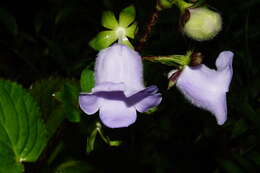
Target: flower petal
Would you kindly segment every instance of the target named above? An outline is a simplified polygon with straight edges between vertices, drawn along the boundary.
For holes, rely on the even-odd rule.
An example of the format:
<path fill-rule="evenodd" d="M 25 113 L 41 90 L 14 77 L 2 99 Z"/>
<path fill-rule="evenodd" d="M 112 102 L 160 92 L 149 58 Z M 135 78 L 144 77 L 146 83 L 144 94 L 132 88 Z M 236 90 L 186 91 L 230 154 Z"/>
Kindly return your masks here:
<path fill-rule="evenodd" d="M 114 45 L 100 52 L 96 60 L 95 71 L 95 83 L 97 87 L 97 85 L 109 82 L 114 83 L 124 83 L 127 95 L 130 95 L 135 92 L 144 89 L 142 73 L 142 61 L 140 55 L 135 51 L 122 44 L 114 44 Z"/>
<path fill-rule="evenodd" d="M 132 4 L 131 6 L 127 7 L 120 12 L 119 17 L 119 25 L 122 27 L 126 27 L 130 24 L 135 20 L 135 14 L 136 16 L 135 8 Z"/>
<path fill-rule="evenodd" d="M 212 100 L 213 105 L 212 103 L 211 107 L 212 105 L 211 109 L 217 120 L 218 125 L 223 125 L 225 122 L 227 118 L 227 108 L 226 99 L 226 95 L 224 92 L 223 94 L 219 95 L 218 99 Z"/>
<path fill-rule="evenodd" d="M 232 64 L 234 53 L 230 51 L 222 51 L 219 55 L 216 61 L 216 66 L 218 70 L 222 70 L 228 67 L 232 67 Z"/>
<path fill-rule="evenodd" d="M 156 86 L 150 86 L 142 90 L 127 98 L 126 102 L 128 106 L 132 106 L 134 105 L 136 109 L 140 112 L 144 112 L 151 108 L 156 106 L 159 105 L 162 99 L 161 96 L 161 94 L 157 93 L 158 89 Z"/>
<path fill-rule="evenodd" d="M 218 124 L 223 124 L 226 119 L 227 110 L 226 105 L 226 86 L 228 86 L 230 81 L 224 80 L 226 74 L 222 71 L 216 71 L 210 69 L 204 65 L 202 65 L 192 68 L 186 66 L 177 81 L 177 87 L 191 103 L 198 107 L 202 108 L 211 112 L 217 118 Z"/>
<path fill-rule="evenodd" d="M 147 97 L 143 99 L 137 104 L 135 106 L 136 110 L 140 112 L 145 112 L 154 107 L 159 105 L 162 99 L 161 94 L 157 93 L 158 94 L 154 94 Z"/>
<path fill-rule="evenodd" d="M 106 82 L 99 84 L 95 86 L 92 90 L 92 92 L 107 91 L 107 92 L 114 91 L 123 91 L 125 90 L 125 86 L 124 83 L 119 83 L 109 82 Z"/>
<path fill-rule="evenodd" d="M 113 29 L 117 27 L 118 25 L 118 23 L 113 12 L 109 11 L 104 11 L 102 14 L 102 22 L 101 20 L 102 26 L 104 26 L 105 28 L 112 29 Z"/>
<path fill-rule="evenodd" d="M 94 38 L 89 42 L 89 45 L 96 50 L 101 50 L 108 47 L 109 46 L 118 39 L 116 34 L 115 31 L 103 31 L 101 32 Z"/>
<path fill-rule="evenodd" d="M 79 103 L 80 107 L 85 113 L 90 115 L 96 113 L 98 111 L 99 107 L 98 101 L 98 97 L 94 96 L 96 95 L 91 94 L 87 94 L 81 93 L 79 97 Z"/>
<path fill-rule="evenodd" d="M 125 103 L 125 102 L 120 100 L 102 99 L 100 102 L 101 107 L 100 108 L 100 118 L 101 120 L 104 124 L 105 125 L 110 128 L 116 128 L 127 127 L 136 121 L 136 111 L 134 107 L 128 107 Z"/>
<path fill-rule="evenodd" d="M 232 65 L 233 57 L 234 54 L 230 51 L 224 51 L 220 53 L 216 61 L 216 66 L 218 70 L 220 78 L 220 83 L 222 83 L 224 88 L 225 88 L 225 91 L 228 92 L 230 83 L 232 79 L 233 73 Z"/>

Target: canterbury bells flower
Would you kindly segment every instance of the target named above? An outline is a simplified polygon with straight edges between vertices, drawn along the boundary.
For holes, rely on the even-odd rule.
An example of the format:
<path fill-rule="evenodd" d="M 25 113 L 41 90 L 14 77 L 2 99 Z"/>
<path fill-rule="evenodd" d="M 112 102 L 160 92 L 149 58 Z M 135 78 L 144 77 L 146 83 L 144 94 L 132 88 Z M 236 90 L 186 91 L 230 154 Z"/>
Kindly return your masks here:
<path fill-rule="evenodd" d="M 217 70 L 211 69 L 204 65 L 203 64 L 195 67 L 186 66 L 180 75 L 177 81 L 177 87 L 184 95 L 190 102 L 196 106 L 209 111 L 214 114 L 216 118 L 219 125 L 223 125 L 227 118 L 226 92 L 228 92 L 233 73 L 232 67 L 233 53 L 230 51 L 222 51 L 219 55 L 216 61 Z"/>
<path fill-rule="evenodd" d="M 79 103 L 82 110 L 87 114 L 95 114 L 99 109 L 100 119 L 107 127 L 114 128 L 126 127 L 135 122 L 137 115 L 136 111 L 140 112 L 144 112 L 153 107 L 157 106 L 161 101 L 161 94 L 157 93 L 158 89 L 156 86 L 145 87 L 143 83 L 143 75 L 142 61 L 140 56 L 138 53 L 124 45 L 119 44 L 115 44 L 110 47 L 103 50 L 97 56 L 95 67 L 95 87 L 93 88 L 91 93 L 81 93 L 79 99 Z"/>

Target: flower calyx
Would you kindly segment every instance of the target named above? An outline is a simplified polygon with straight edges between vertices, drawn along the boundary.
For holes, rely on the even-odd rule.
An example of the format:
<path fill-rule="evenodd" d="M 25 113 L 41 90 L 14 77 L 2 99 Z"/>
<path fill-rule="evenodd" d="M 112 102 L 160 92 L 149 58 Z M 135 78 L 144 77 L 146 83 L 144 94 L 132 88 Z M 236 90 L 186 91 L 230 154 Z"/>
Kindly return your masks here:
<path fill-rule="evenodd" d="M 111 11 L 104 11 L 102 15 L 102 21 L 101 19 L 102 26 L 108 29 L 110 30 L 108 30 L 99 32 L 96 37 L 93 38 L 89 43 L 90 46 L 96 50 L 100 50 L 104 49 L 108 47 L 116 41 L 121 44 L 127 45 L 128 47 L 133 48 L 133 46 L 130 42 L 128 38 L 128 37 L 134 40 L 137 29 L 137 22 L 134 22 L 136 14 L 135 7 L 131 5 L 122 10 L 119 15 L 119 20 L 117 20 L 113 12 Z"/>

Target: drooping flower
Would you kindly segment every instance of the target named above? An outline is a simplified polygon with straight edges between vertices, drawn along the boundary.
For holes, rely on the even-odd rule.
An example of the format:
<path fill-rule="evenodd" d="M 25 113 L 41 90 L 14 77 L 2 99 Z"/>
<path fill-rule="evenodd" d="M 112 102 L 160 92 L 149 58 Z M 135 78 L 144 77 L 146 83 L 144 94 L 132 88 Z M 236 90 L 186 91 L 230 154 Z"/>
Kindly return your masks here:
<path fill-rule="evenodd" d="M 137 22 L 134 22 L 136 14 L 135 9 L 133 5 L 132 5 L 128 7 L 127 7 L 120 12 L 119 16 L 119 20 L 118 22 L 113 12 L 109 11 L 107 11 L 103 12 L 101 22 L 103 27 L 107 28 L 109 30 L 102 31 L 97 34 L 97 36 L 90 41 L 89 44 L 91 47 L 97 50 L 101 50 L 108 47 L 116 41 L 118 40 L 120 43 L 129 46 L 130 48 L 134 48 L 127 37 L 134 39 L 137 28 Z"/>
<path fill-rule="evenodd" d="M 176 86 L 184 95 L 190 102 L 196 106 L 206 110 L 212 113 L 216 118 L 219 125 L 223 125 L 227 118 L 227 115 L 226 92 L 228 92 L 233 73 L 232 65 L 233 57 L 233 53 L 230 51 L 222 51 L 219 55 L 216 61 L 217 70 L 211 69 L 206 66 L 202 64 L 194 67 L 185 66 L 183 70 L 177 80 Z"/>
<path fill-rule="evenodd" d="M 97 57 L 95 67 L 95 87 L 93 88 L 91 93 L 81 93 L 79 99 L 79 103 L 82 110 L 87 114 L 93 114 L 99 111 L 101 121 L 108 127 L 113 128 L 127 127 L 128 126 L 136 121 L 136 111 L 140 112 L 144 112 L 153 107 L 157 106 L 161 101 L 161 95 L 157 92 L 158 90 L 156 86 L 145 87 L 143 83 L 143 75 L 142 77 L 143 70 L 141 57 L 138 53 L 124 45 L 119 44 L 115 44 L 110 47 L 101 51 Z"/>

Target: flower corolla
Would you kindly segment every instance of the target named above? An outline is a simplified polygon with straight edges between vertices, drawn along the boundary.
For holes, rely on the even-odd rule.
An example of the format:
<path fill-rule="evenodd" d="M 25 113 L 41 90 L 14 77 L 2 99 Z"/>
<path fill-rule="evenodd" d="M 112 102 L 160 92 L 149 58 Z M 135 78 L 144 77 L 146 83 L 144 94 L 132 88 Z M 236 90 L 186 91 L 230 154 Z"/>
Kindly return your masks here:
<path fill-rule="evenodd" d="M 161 94 L 157 93 L 158 89 L 156 86 L 152 86 L 145 88 L 143 81 L 143 70 L 141 57 L 137 52 L 126 46 L 121 44 L 115 44 L 110 47 L 103 50 L 97 56 L 95 67 L 95 86 L 90 93 L 81 93 L 79 99 L 79 103 L 82 110 L 87 114 L 93 114 L 99 111 L 101 121 L 108 127 L 115 128 L 127 127 L 136 121 L 137 114 L 136 111 L 140 112 L 144 112 L 153 107 L 157 106 L 161 101 Z"/>
<path fill-rule="evenodd" d="M 206 110 L 212 113 L 216 118 L 219 125 L 223 125 L 227 118 L 227 115 L 226 92 L 228 92 L 233 73 L 232 65 L 233 57 L 233 53 L 230 51 L 224 51 L 219 54 L 217 59 L 215 65 L 216 63 L 217 70 L 211 69 L 203 64 L 193 67 L 185 66 L 183 70 L 177 80 L 176 86 L 184 95 L 190 102 L 196 106 Z"/>

